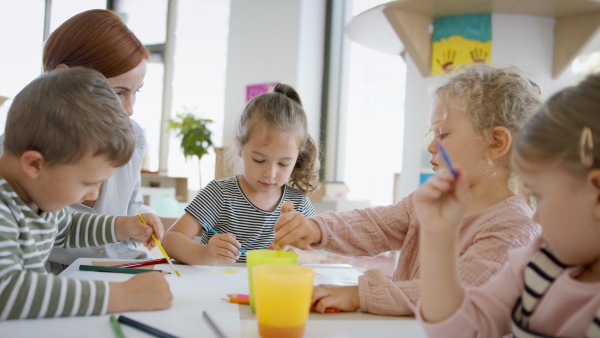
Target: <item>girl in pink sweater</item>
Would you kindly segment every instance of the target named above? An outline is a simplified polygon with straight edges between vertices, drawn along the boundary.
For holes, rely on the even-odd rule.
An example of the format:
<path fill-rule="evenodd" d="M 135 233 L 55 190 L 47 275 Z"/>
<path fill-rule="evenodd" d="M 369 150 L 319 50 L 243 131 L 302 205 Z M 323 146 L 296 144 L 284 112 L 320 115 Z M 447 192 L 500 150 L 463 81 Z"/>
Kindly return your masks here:
<path fill-rule="evenodd" d="M 431 119 L 431 130 L 435 137 L 429 146 L 432 167 L 436 171 L 445 165 L 436 145 L 438 141 L 444 142 L 454 160 L 473 173 L 466 187 L 474 197 L 475 202 L 461 221 L 460 232 L 457 236 L 460 252 L 457 273 L 461 282 L 469 286 L 478 286 L 486 282 L 507 262 L 509 250 L 526 246 L 539 234 L 539 227 L 532 219 L 533 212 L 525 197 L 510 189 L 509 184 L 513 176 L 510 160 L 512 142 L 526 120 L 541 102 L 539 87 L 526 78 L 515 68 L 495 68 L 478 65 L 453 78 L 435 92 L 435 107 Z M 328 212 L 308 219 L 295 212 L 282 214 L 275 225 L 276 233 L 273 247 L 283 247 L 289 244 L 301 247 L 308 244 L 340 254 L 374 256 L 390 250 L 401 250 L 398 264 L 391 280 L 377 269 L 368 270 L 359 279 L 358 286 L 339 286 L 323 285 L 315 287 L 313 297 L 317 311 L 323 312 L 327 306 L 353 312 L 360 308 L 362 312 L 386 315 L 412 315 L 415 311 L 419 296 L 420 263 L 418 258 L 420 225 L 415 212 L 415 197 L 413 193 L 395 205 L 338 213 Z"/>
<path fill-rule="evenodd" d="M 534 219 L 542 225 L 542 235 L 527 248 L 511 252 L 509 264 L 492 281 L 481 288 L 465 289 L 461 284 L 457 269 L 456 257 L 459 253 L 457 243 L 459 226 L 473 204 L 474 196 L 469 190 L 468 182 L 473 173 L 464 166 L 456 168 L 456 177 L 446 169 L 438 171 L 436 176 L 416 192 L 416 211 L 422 225 L 421 238 L 421 301 L 419 317 L 430 337 L 500 337 L 511 333 L 517 337 L 600 337 L 600 160 L 600 75 L 592 75 L 577 86 L 568 88 L 552 96 L 525 126 L 515 146 L 513 162 L 523 182 L 531 191 L 537 202 Z"/>

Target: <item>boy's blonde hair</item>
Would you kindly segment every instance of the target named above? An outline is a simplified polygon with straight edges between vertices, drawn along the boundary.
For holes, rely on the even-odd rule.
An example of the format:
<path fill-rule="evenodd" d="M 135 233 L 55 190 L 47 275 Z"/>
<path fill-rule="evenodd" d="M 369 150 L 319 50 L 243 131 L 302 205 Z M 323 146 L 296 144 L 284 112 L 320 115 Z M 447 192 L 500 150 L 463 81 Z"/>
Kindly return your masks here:
<path fill-rule="evenodd" d="M 76 163 L 91 151 L 94 156 L 104 155 L 116 167 L 121 166 L 129 161 L 135 148 L 135 135 L 129 118 L 110 84 L 98 71 L 80 67 L 53 71 L 42 75 L 30 83 L 16 95 L 9 109 L 4 137 L 4 151 L 19 157 L 25 152 L 31 150 L 39 151 L 44 157 L 44 162 L 51 165 Z"/>
<path fill-rule="evenodd" d="M 574 175 L 586 175 L 589 170 L 600 168 L 600 74 L 591 74 L 577 86 L 566 88 L 558 92 L 548 99 L 545 103 L 523 128 L 521 135 L 515 144 L 515 150 L 513 157 L 539 162 L 548 161 L 557 163 Z"/>
<path fill-rule="evenodd" d="M 277 84 L 272 92 L 260 95 L 252 99 L 247 105 L 242 113 L 236 135 L 236 140 L 233 146 L 229 148 L 228 160 L 232 162 L 234 157 L 250 139 L 254 125 L 258 123 L 264 123 L 271 128 L 276 128 L 286 131 L 295 130 L 299 125 L 301 129 L 300 138 L 300 147 L 298 157 L 288 183 L 306 194 L 310 194 L 319 187 L 319 178 L 318 174 L 320 166 L 318 146 L 308 131 L 307 118 L 299 96 L 293 87 L 283 84 Z"/>

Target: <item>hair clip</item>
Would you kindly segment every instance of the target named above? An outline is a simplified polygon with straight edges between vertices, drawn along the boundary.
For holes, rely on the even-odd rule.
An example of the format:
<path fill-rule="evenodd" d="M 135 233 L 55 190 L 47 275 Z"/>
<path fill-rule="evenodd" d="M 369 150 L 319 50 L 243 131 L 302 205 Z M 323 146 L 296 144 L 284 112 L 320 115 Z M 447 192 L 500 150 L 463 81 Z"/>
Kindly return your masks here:
<path fill-rule="evenodd" d="M 278 86 L 273 90 L 276 92 L 280 93 L 284 95 L 287 95 L 286 91 L 282 86 Z"/>
<path fill-rule="evenodd" d="M 592 130 L 588 127 L 584 127 L 581 133 L 580 142 L 580 157 L 581 163 L 585 166 L 589 168 L 594 164 L 593 143 Z"/>

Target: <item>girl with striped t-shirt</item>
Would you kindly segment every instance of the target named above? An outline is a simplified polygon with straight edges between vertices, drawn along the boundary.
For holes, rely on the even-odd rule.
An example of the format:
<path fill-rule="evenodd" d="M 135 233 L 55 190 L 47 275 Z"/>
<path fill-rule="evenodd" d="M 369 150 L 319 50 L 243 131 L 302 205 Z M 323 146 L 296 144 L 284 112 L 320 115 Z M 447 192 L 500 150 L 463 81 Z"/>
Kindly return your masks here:
<path fill-rule="evenodd" d="M 526 124 L 514 146 L 512 159 L 520 178 L 536 199 L 535 221 L 541 224 L 543 235 L 528 247 L 510 253 L 509 264 L 492 280 L 481 288 L 464 289 L 457 278 L 456 257 L 458 253 L 456 242 L 460 223 L 472 199 L 468 192 L 467 173 L 456 167 L 456 177 L 448 170 L 440 170 L 435 177 L 416 191 L 417 214 L 421 221 L 421 302 L 418 315 L 429 337 L 501 337 L 511 334 L 516 337 L 600 337 L 600 95 L 600 73 L 589 77 L 577 86 L 564 89 L 550 98 Z"/>
<path fill-rule="evenodd" d="M 212 265 L 222 262 L 245 262 L 245 257 L 238 248 L 245 250 L 267 249 L 274 238 L 274 225 L 281 213 L 294 210 L 307 217 L 316 214 L 306 195 L 318 188 L 318 172 L 319 168 L 318 147 L 308 132 L 306 115 L 297 92 L 288 85 L 278 84 L 273 92 L 260 95 L 251 100 L 243 111 L 234 144 L 228 151 L 231 159 L 239 157 L 241 165 L 236 176 L 210 182 L 185 209 L 186 213 L 165 234 L 162 244 L 172 257 L 184 263 L 198 265 Z M 308 247 L 298 248 L 289 246 L 283 249 L 299 253 L 299 263 L 317 262 L 317 252 Z M 219 234 L 213 234 L 205 225 L 212 228 Z M 200 236 L 200 242 L 195 241 L 195 236 Z"/>

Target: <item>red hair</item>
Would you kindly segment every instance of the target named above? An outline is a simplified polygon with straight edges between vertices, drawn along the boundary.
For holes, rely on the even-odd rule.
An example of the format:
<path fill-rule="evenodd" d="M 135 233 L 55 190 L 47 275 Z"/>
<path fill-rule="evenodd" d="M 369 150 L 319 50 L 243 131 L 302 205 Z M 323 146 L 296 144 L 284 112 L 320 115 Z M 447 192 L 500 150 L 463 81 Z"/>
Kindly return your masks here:
<path fill-rule="evenodd" d="M 108 78 L 114 77 L 125 73 L 133 69 L 149 57 L 148 51 L 138 38 L 133 34 L 118 15 L 111 11 L 95 9 L 82 12 L 72 17 L 59 26 L 50 36 L 46 42 L 43 53 L 43 63 L 44 71 L 49 71 L 56 68 L 60 63 L 71 67 L 81 66 L 95 69 Z"/>

